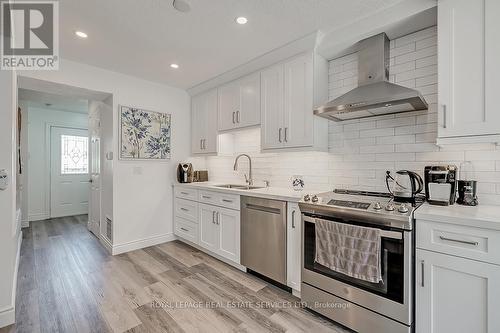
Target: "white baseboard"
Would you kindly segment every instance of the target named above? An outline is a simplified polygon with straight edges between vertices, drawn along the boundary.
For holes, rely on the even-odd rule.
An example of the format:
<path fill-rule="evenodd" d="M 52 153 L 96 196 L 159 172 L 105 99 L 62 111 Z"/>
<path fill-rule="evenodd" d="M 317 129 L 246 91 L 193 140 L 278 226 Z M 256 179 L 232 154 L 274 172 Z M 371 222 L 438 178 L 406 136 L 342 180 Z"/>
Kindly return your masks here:
<path fill-rule="evenodd" d="M 112 247 L 112 255 L 115 255 L 135 250 L 163 243 L 172 241 L 176 239 L 176 237 L 173 233 L 165 234 L 142 239 L 120 244 L 114 245 Z"/>
<path fill-rule="evenodd" d="M 0 311 L 0 328 L 11 325 L 15 323 L 15 308 L 11 307 L 8 307 L 10 308 Z"/>
<path fill-rule="evenodd" d="M 105 236 L 101 234 L 99 238 L 100 242 L 105 248 L 109 254 L 112 254 L 112 245 L 109 240 Z"/>
<path fill-rule="evenodd" d="M 15 323 L 15 302 L 16 298 L 17 280 L 18 270 L 20 258 L 20 250 L 22 242 L 22 233 L 19 233 L 18 237 L 18 241 L 16 259 L 14 270 L 14 274 L 12 284 L 12 294 L 11 305 L 4 309 L 0 310 L 0 328 L 11 325 Z"/>
<path fill-rule="evenodd" d="M 31 214 L 28 216 L 28 220 L 31 221 L 37 221 L 49 219 L 51 217 L 47 214 L 45 213 L 42 213 L 38 214 Z"/>

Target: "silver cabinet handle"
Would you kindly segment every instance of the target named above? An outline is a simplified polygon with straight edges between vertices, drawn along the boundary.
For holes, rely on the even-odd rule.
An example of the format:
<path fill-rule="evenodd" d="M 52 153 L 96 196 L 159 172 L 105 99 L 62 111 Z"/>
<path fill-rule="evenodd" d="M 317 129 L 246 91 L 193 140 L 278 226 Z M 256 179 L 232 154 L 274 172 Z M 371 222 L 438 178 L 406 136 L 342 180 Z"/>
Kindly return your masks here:
<path fill-rule="evenodd" d="M 424 282 L 424 278 L 425 274 L 424 276 L 425 261 L 423 260 L 421 260 L 421 286 L 423 287 L 425 286 Z"/>
<path fill-rule="evenodd" d="M 293 210 L 292 212 L 291 221 L 292 219 L 291 224 L 293 229 L 295 229 L 295 210 Z"/>
<path fill-rule="evenodd" d="M 226 199 L 222 199 L 223 202 L 231 203 L 234 201 L 232 200 Z"/>
<path fill-rule="evenodd" d="M 219 225 L 220 223 L 220 214 L 218 211 L 216 214 L 216 224 Z"/>
<path fill-rule="evenodd" d="M 216 212 L 214 210 L 212 213 L 212 223 L 215 224 L 215 216 Z"/>
<path fill-rule="evenodd" d="M 202 198 L 207 199 L 211 199 L 211 197 L 209 196 L 202 195 Z"/>
<path fill-rule="evenodd" d="M 447 128 L 447 108 L 445 104 L 442 105 L 443 115 L 443 126 L 441 127 L 446 128 Z"/>
<path fill-rule="evenodd" d="M 203 141 L 203 148 L 205 151 L 206 147 L 206 139 L 201 140 Z"/>
<path fill-rule="evenodd" d="M 438 237 L 442 240 L 454 242 L 471 245 L 476 246 L 480 243 L 476 241 L 468 241 L 456 239 L 446 237 L 442 236 L 440 236 Z"/>
<path fill-rule="evenodd" d="M 190 210 L 187 209 L 182 207 L 180 208 L 182 211 L 186 211 L 186 212 Z"/>
<path fill-rule="evenodd" d="M 278 130 L 279 134 L 278 132 L 279 136 L 279 141 L 281 144 L 282 140 L 281 138 L 282 134 L 282 128 L 279 128 L 279 132 Z"/>
<path fill-rule="evenodd" d="M 189 193 L 185 192 L 179 192 L 183 195 L 189 195 Z"/>
<path fill-rule="evenodd" d="M 239 123 L 240 123 L 240 112 L 238 109 L 236 112 L 236 122 Z"/>
<path fill-rule="evenodd" d="M 180 229 L 186 232 L 189 232 L 189 230 L 182 227 Z"/>
<path fill-rule="evenodd" d="M 235 112 L 232 112 L 232 123 L 235 124 Z"/>
<path fill-rule="evenodd" d="M 289 128 L 285 127 L 284 130 L 284 142 L 287 142 L 287 129 Z"/>
<path fill-rule="evenodd" d="M 202 139 L 200 139 L 200 150 L 204 149 L 203 148 Z"/>

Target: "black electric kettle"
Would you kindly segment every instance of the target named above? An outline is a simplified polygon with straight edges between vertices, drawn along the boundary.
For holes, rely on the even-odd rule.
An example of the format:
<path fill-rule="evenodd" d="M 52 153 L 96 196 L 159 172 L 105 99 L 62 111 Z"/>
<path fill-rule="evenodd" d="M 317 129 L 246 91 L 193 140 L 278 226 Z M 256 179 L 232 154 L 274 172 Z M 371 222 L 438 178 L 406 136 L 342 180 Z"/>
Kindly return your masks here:
<path fill-rule="evenodd" d="M 416 198 L 417 194 L 421 192 L 423 188 L 423 181 L 421 177 L 416 173 L 408 170 L 398 170 L 394 179 L 391 174 L 390 171 L 386 171 L 386 184 L 389 191 L 394 197 L 394 201 L 399 202 L 409 202 L 414 203 Z M 390 181 L 392 181 L 392 186 L 390 185 Z"/>

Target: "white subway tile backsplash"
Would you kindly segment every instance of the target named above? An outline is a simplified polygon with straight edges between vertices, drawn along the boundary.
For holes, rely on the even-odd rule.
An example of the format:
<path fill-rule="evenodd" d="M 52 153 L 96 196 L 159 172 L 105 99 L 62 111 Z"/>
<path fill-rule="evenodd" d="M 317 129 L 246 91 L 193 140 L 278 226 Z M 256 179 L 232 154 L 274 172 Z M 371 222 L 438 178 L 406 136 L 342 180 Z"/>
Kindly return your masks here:
<path fill-rule="evenodd" d="M 454 164 L 458 166 L 465 160 L 472 161 L 475 173 L 475 179 L 479 181 L 479 199 L 481 204 L 493 204 L 500 205 L 500 146 L 488 144 L 448 145 L 439 147 L 435 145 L 437 132 L 437 27 L 431 27 L 391 41 L 390 75 L 392 79 L 405 86 L 418 89 L 429 104 L 429 110 L 419 111 L 339 122 L 329 122 L 329 139 L 328 152 L 304 152 L 260 153 L 260 133 L 259 129 L 234 133 L 236 152 L 248 152 L 252 157 L 256 182 L 266 179 L 271 181 L 271 186 L 290 187 L 291 175 L 303 175 L 307 190 L 330 190 L 335 187 L 379 191 L 385 191 L 385 170 L 393 171 L 404 169 L 415 171 L 422 175 L 425 166 L 436 164 Z M 356 87 L 357 81 L 358 55 L 355 53 L 329 61 L 329 99 L 334 98 Z M 234 181 L 242 182 L 246 167 L 243 163 L 238 173 L 232 170 L 235 154 L 231 153 L 227 156 L 196 158 L 195 167 L 201 165 L 209 170 L 210 179 L 229 182 Z"/>

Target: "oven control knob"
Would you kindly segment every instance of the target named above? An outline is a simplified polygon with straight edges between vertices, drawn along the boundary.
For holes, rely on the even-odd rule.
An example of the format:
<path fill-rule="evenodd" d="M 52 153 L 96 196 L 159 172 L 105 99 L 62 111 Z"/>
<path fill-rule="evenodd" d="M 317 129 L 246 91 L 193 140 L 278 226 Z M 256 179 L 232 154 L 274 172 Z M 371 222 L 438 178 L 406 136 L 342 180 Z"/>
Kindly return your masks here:
<path fill-rule="evenodd" d="M 311 199 L 311 200 L 313 203 L 317 203 L 319 201 L 319 197 L 318 199 L 317 195 L 313 195 Z"/>
<path fill-rule="evenodd" d="M 395 208 L 393 204 L 391 203 L 390 203 L 386 205 L 385 210 L 388 211 L 394 211 Z"/>
<path fill-rule="evenodd" d="M 306 194 L 303 198 L 304 201 L 307 202 L 311 200 L 309 199 L 311 199 L 309 194 Z"/>
<path fill-rule="evenodd" d="M 382 207 L 380 203 L 381 202 L 376 202 L 373 207 L 374 210 L 378 210 L 377 211 L 382 209 Z"/>
<path fill-rule="evenodd" d="M 409 210 L 406 204 L 404 204 L 404 203 L 400 205 L 398 209 L 398 212 L 403 213 L 407 213 Z"/>

